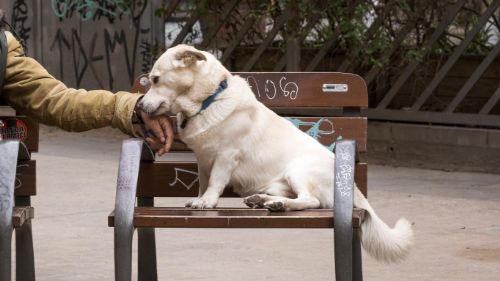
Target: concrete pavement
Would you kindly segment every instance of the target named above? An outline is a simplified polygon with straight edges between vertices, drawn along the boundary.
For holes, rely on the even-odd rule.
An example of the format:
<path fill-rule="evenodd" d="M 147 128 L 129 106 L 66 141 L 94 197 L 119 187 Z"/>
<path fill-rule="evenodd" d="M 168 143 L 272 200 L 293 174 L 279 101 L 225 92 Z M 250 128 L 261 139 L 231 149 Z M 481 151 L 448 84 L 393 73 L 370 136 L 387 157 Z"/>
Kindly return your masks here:
<path fill-rule="evenodd" d="M 396 265 L 380 264 L 365 255 L 364 266 L 365 280 L 497 280 L 500 275 L 500 175 L 427 170 L 371 165 L 369 169 L 369 200 L 382 219 L 392 226 L 399 217 L 404 216 L 414 223 L 416 238 L 415 248 L 407 261 Z M 113 229 L 107 227 L 107 215 L 113 209 L 120 143 L 124 136 L 114 130 L 104 129 L 80 134 L 63 132 L 52 128 L 42 127 L 39 153 L 33 156 L 37 160 L 38 194 L 32 201 L 36 216 L 33 222 L 37 281 L 84 281 L 114 280 L 113 261 Z M 334 280 L 333 235 L 331 230 L 263 229 L 161 229 L 157 232 L 159 280 L 312 280 Z M 185 199 L 165 199 L 157 201 L 160 205 L 182 206 Z M 224 201 L 222 205 L 241 204 L 238 199 Z"/>

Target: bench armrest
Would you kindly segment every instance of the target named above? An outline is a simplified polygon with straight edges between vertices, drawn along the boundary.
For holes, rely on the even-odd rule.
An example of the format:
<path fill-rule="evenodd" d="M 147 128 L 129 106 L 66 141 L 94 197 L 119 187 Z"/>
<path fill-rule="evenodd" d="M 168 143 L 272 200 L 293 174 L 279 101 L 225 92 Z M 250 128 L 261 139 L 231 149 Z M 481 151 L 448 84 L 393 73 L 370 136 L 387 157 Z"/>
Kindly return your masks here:
<path fill-rule="evenodd" d="M 14 205 L 14 198 L 15 180 L 20 144 L 19 140 L 2 140 L 0 143 L 0 220 L 0 264 L 2 265 L 0 268 L 0 279 L 5 280 L 10 280 L 11 276 L 11 268 L 10 264 L 11 260 L 11 243 L 13 227 L 13 220 L 12 218 Z"/>
<path fill-rule="evenodd" d="M 334 190 L 334 240 L 336 280 L 352 280 L 352 264 L 353 226 L 352 222 L 353 210 L 353 200 L 355 163 L 357 159 L 356 141 L 352 140 L 342 140 L 336 142 L 335 153 Z"/>
<path fill-rule="evenodd" d="M 118 174 L 115 202 L 115 217 L 116 221 L 115 225 L 120 228 L 133 229 L 133 217 L 136 198 L 137 185 L 142 151 L 143 147 L 143 141 L 139 139 L 128 139 L 123 141 L 121 151 Z"/>
<path fill-rule="evenodd" d="M 19 140 L 4 140 L 0 142 L 0 156 L 1 154 L 0 163 L 0 231 L 2 236 L 12 231 L 12 209 L 14 205 L 14 192 L 17 163 L 20 145 Z"/>
<path fill-rule="evenodd" d="M 154 161 L 154 154 L 141 139 L 128 139 L 123 141 L 121 151 L 118 174 L 114 213 L 115 215 L 114 227 L 115 255 L 115 274 L 116 280 L 126 280 L 128 275 L 130 280 L 131 271 L 123 270 L 118 270 L 121 268 L 127 268 L 131 269 L 132 241 L 134 230 L 134 215 L 138 182 L 139 176 L 139 171 L 141 160 L 150 161 Z"/>

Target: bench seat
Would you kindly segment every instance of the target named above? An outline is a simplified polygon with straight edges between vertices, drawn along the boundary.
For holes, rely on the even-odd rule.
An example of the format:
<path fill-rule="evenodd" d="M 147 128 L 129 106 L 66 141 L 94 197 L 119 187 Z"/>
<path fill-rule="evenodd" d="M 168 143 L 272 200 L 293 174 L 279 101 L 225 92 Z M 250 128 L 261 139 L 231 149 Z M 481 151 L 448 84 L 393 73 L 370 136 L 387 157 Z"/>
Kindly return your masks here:
<path fill-rule="evenodd" d="M 134 227 L 145 228 L 149 227 L 160 228 L 170 228 L 174 227 L 179 228 L 333 228 L 333 209 L 315 209 L 300 211 L 276 212 L 270 212 L 266 209 L 236 208 L 196 209 L 177 207 L 136 207 L 134 213 Z M 364 218 L 364 210 L 360 209 L 353 209 L 353 227 L 359 228 Z M 108 217 L 108 225 L 114 228 L 114 211 Z"/>
<path fill-rule="evenodd" d="M 23 226 L 25 222 L 26 222 L 34 218 L 34 208 L 30 206 L 16 206 L 13 208 L 12 217 L 12 226 L 15 228 L 19 228 Z"/>

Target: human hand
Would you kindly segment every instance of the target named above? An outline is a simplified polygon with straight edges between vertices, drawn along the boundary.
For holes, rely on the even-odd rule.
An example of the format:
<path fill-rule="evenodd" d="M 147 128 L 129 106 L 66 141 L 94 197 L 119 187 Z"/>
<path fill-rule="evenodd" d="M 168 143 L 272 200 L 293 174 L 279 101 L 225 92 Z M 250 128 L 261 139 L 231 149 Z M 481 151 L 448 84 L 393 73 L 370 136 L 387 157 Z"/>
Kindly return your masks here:
<path fill-rule="evenodd" d="M 145 129 L 143 136 L 149 146 L 161 156 L 169 151 L 172 145 L 174 138 L 174 134 L 172 122 L 169 116 L 166 115 L 152 116 L 146 113 L 139 109 L 135 110 L 144 123 Z"/>

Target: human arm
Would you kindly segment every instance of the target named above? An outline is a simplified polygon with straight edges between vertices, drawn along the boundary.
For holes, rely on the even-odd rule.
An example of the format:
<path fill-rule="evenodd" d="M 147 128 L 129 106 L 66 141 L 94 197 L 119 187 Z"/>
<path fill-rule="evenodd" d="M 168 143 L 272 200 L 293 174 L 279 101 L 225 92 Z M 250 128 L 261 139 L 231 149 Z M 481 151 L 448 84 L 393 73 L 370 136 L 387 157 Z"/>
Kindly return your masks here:
<path fill-rule="evenodd" d="M 79 132 L 109 126 L 120 129 L 124 133 L 135 136 L 141 136 L 141 132 L 139 132 L 132 122 L 132 116 L 137 102 L 142 95 L 120 92 L 114 93 L 103 90 L 88 91 L 83 89 L 75 89 L 66 87 L 64 83 L 56 79 L 46 71 L 44 67 L 35 60 L 25 56 L 21 46 L 11 33 L 6 32 L 8 47 L 7 63 L 2 98 L 17 111 L 45 124 L 59 127 L 65 130 Z M 147 129 L 151 130 L 156 137 L 145 137 L 149 144 L 159 149 L 160 155 L 169 149 L 173 139 L 171 124 L 168 115 L 154 118 L 143 118 Z"/>

